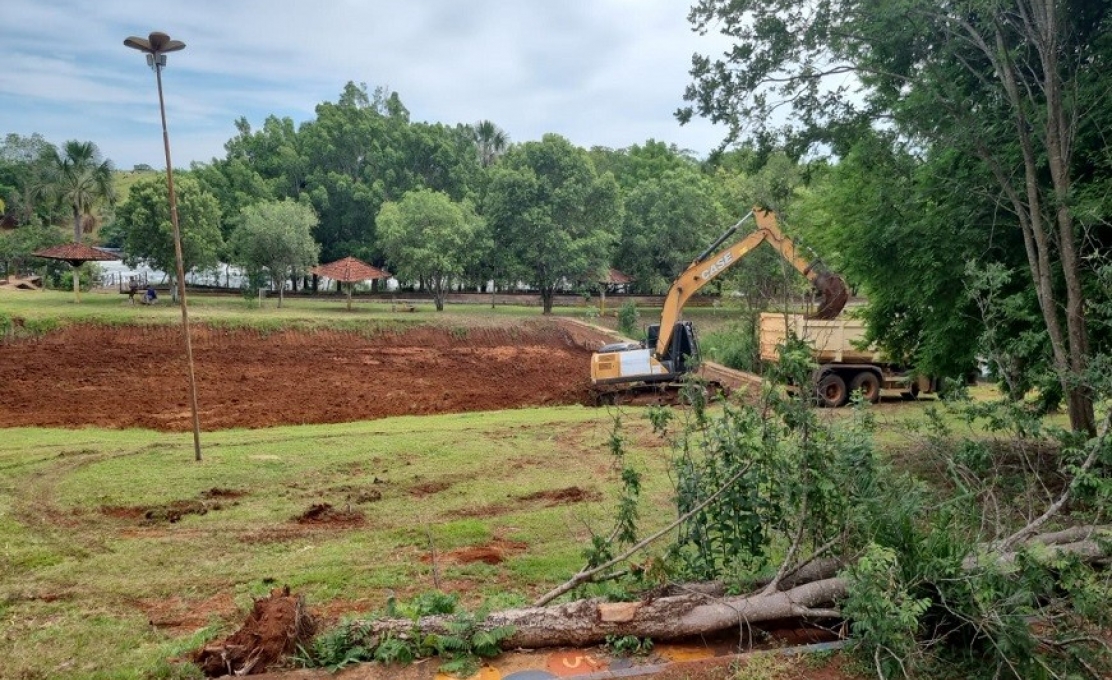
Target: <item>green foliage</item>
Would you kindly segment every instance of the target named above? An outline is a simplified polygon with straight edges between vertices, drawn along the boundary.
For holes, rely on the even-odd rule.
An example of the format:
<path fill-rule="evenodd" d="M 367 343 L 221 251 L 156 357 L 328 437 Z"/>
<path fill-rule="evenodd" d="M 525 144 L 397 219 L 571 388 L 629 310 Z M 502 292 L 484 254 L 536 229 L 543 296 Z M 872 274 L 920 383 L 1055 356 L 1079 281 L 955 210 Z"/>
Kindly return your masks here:
<path fill-rule="evenodd" d="M 302 649 L 297 661 L 305 667 L 326 667 L 334 671 L 353 663 L 372 660 L 387 664 L 408 664 L 419 658 L 434 656 L 442 658 L 441 672 L 467 677 L 479 669 L 479 659 L 497 656 L 501 651 L 501 643 L 516 632 L 513 626 L 484 626 L 489 610 L 485 607 L 474 613 L 458 610 L 458 596 L 430 590 L 405 603 L 388 602 L 386 616 L 412 619 L 415 627 L 412 633 L 402 634 L 386 633 L 374 644 L 368 644 L 366 632 L 351 622 L 317 636 L 308 649 Z M 441 633 L 421 633 L 416 628 L 417 620 L 428 616 L 447 616 Z"/>
<path fill-rule="evenodd" d="M 882 678 L 895 676 L 898 669 L 905 678 L 914 668 L 912 661 L 918 650 L 917 635 L 922 617 L 932 602 L 930 598 L 914 598 L 908 586 L 900 582 L 899 557 L 893 549 L 870 544 L 860 558 L 851 566 L 846 575 L 849 582 L 847 599 L 842 603 L 842 611 L 850 621 L 855 642 L 866 655 L 874 660 L 878 674 Z"/>
<path fill-rule="evenodd" d="M 35 251 L 62 244 L 70 240 L 64 230 L 58 228 L 34 225 L 26 225 L 10 231 L 0 229 L 0 264 L 3 264 L 5 274 L 18 274 L 33 269 L 41 272 L 44 265 L 51 276 L 58 276 L 66 270 L 70 269 L 69 265 L 61 262 L 43 260 L 30 255 Z"/>
<path fill-rule="evenodd" d="M 456 613 L 459 599 L 457 595 L 445 593 L 441 591 L 426 591 L 417 596 L 407 605 L 399 606 L 398 614 L 404 616 L 415 619 L 423 616 Z"/>
<path fill-rule="evenodd" d="M 90 291 L 100 276 L 100 269 L 93 263 L 85 263 L 76 270 L 79 281 L 80 291 Z M 70 290 L 73 286 L 74 269 L 67 265 L 65 269 L 53 271 L 49 278 L 50 286 L 54 288 Z"/>
<path fill-rule="evenodd" d="M 622 481 L 622 485 L 615 514 L 614 526 L 605 537 L 592 533 L 591 544 L 583 551 L 589 567 L 597 567 L 613 559 L 616 550 L 624 546 L 630 546 L 637 542 L 637 522 L 639 518 L 638 506 L 642 488 L 642 474 L 632 466 L 626 457 L 626 441 L 623 435 L 622 421 L 620 413 L 615 415 L 608 443 L 614 469 Z"/>
<path fill-rule="evenodd" d="M 640 316 L 634 301 L 630 300 L 622 304 L 619 309 L 617 318 L 619 332 L 628 337 L 635 337 L 641 332 L 638 324 Z"/>
<path fill-rule="evenodd" d="M 716 198 L 714 180 L 688 162 L 659 159 L 659 167 L 642 157 L 651 146 L 630 148 L 627 171 L 636 173 L 635 177 L 619 177 L 619 181 L 628 184 L 623 222 L 614 260 L 615 266 L 633 278 L 633 286 L 639 291 L 658 294 L 666 292 L 676 277 L 687 268 L 693 257 L 719 234 L 714 233 L 728 218 Z"/>
<path fill-rule="evenodd" d="M 93 142 L 66 141 L 61 150 L 51 145 L 47 146 L 40 161 L 42 174 L 38 179 L 41 184 L 41 193 L 60 204 L 68 207 L 72 217 L 74 241 L 81 242 L 84 231 L 83 218 L 92 215 L 94 206 L 100 201 L 111 205 L 115 200 L 112 178 L 113 168 L 111 162 L 102 158 L 99 150 Z"/>
<path fill-rule="evenodd" d="M 394 274 L 405 279 L 422 282 L 431 287 L 437 311 L 443 311 L 444 295 L 449 291 L 452 282 L 485 258 L 491 247 L 489 233 L 483 220 L 477 216 L 469 203 L 456 203 L 447 194 L 425 189 L 407 192 L 400 202 L 385 202 L 377 217 L 379 247 L 395 270 Z"/>
<path fill-rule="evenodd" d="M 653 646 L 652 638 L 641 638 L 631 635 L 622 636 L 612 635 L 608 635 L 605 640 L 605 647 L 610 654 L 621 657 L 638 656 L 645 656 L 652 652 Z"/>
<path fill-rule="evenodd" d="M 870 435 L 871 422 L 865 412 L 843 427 L 819 424 L 805 397 L 787 398 L 771 395 L 767 410 L 728 402 L 713 418 L 696 408 L 681 430 L 670 435 L 673 451 L 677 514 L 685 515 L 719 494 L 681 526 L 671 555 L 686 577 L 700 579 L 725 579 L 728 583 L 740 581 L 768 564 L 784 536 L 806 537 L 810 545 L 819 545 L 852 526 L 869 521 L 861 506 L 877 493 L 878 466 Z M 663 433 L 670 421 L 654 417 L 653 426 Z"/>
<path fill-rule="evenodd" d="M 352 664 L 379 659 L 377 653 L 373 652 L 363 645 L 359 631 L 349 624 L 343 624 L 337 628 L 321 633 L 314 637 L 308 648 L 300 647 L 294 661 L 304 667 L 323 667 L 334 672 Z M 392 648 L 395 640 L 389 637 L 379 644 L 379 648 Z M 412 658 L 406 659 L 392 659 L 386 662 L 397 661 L 403 663 L 411 662 Z"/>
<path fill-rule="evenodd" d="M 540 142 L 528 142 L 511 148 L 493 169 L 484 209 L 496 246 L 506 254 L 500 279 L 521 278 L 540 290 L 544 313 L 551 313 L 555 288 L 565 280 L 579 280 L 605 267 L 622 218 L 622 205 L 619 187 L 612 174 L 598 175 L 588 154 L 558 135 L 546 134 Z"/>
<path fill-rule="evenodd" d="M 386 634 L 373 651 L 373 660 L 386 664 L 408 664 L 413 662 L 417 657 L 413 644 L 407 641 L 398 638 L 391 634 Z"/>
<path fill-rule="evenodd" d="M 700 339 L 700 347 L 708 359 L 734 369 L 755 373 L 762 372 L 758 334 L 757 315 L 747 315 L 721 330 L 702 335 Z"/>
<path fill-rule="evenodd" d="M 1102 292 L 1086 254 L 1108 250 L 1104 229 L 1111 165 L 1105 159 L 1103 134 L 1110 122 L 1105 64 L 1111 54 L 1112 5 L 1069 0 L 1044 13 L 1019 0 L 951 5 L 924 0 L 882 4 L 867 1 L 821 2 L 805 13 L 791 0 L 706 0 L 689 15 L 698 30 L 720 29 L 734 45 L 717 57 L 696 57 L 681 121 L 700 114 L 729 127 L 730 142 L 751 130 L 762 143 L 785 142 L 797 157 L 821 142 L 840 160 L 809 202 L 815 228 L 834 246 L 835 266 L 869 295 L 870 340 L 879 340 L 891 359 L 934 375 L 963 375 L 989 352 L 978 346 L 982 323 L 997 333 L 987 348 L 1015 390 L 1050 375 L 1058 382 L 1073 428 L 1095 433 L 1093 405 L 1077 374 L 1111 339 L 1090 334 L 1085 312 Z M 974 271 L 1010 274 L 991 281 L 1000 325 L 978 317 L 978 310 L 960 285 L 970 261 Z M 831 87 L 823 72 L 854 72 L 860 87 Z M 781 125 L 784 104 L 796 114 L 789 125 Z"/>
<path fill-rule="evenodd" d="M 281 202 L 267 202 L 255 204 L 243 209 L 239 224 L 232 233 L 229 243 L 234 262 L 245 266 L 248 272 L 255 273 L 265 270 L 269 274 L 272 284 L 279 292 L 279 306 L 281 306 L 286 281 L 289 277 L 304 273 L 308 267 L 316 265 L 320 246 L 313 240 L 312 231 L 317 224 L 317 219 L 311 208 L 304 204 L 286 200 Z"/>
<path fill-rule="evenodd" d="M 126 261 L 131 267 L 142 262 L 154 269 L 170 273 L 176 270 L 175 249 L 165 176 L 155 175 L 137 182 L 132 188 L 130 198 L 118 210 L 117 219 L 126 231 L 125 245 Z M 223 238 L 220 231 L 220 206 L 215 197 L 209 193 L 194 179 L 187 177 L 175 179 L 175 187 L 182 244 L 183 267 L 185 272 L 215 267 L 223 244 Z"/>

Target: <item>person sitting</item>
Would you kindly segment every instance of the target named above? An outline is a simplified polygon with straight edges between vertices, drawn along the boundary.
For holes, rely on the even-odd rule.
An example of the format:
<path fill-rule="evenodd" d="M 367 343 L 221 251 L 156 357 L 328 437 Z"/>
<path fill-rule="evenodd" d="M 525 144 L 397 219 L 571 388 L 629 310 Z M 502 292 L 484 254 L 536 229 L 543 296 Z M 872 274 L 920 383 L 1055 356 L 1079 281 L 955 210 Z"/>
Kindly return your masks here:
<path fill-rule="evenodd" d="M 151 305 L 157 303 L 157 295 L 153 287 L 154 286 L 148 286 L 142 300 L 143 304 Z"/>

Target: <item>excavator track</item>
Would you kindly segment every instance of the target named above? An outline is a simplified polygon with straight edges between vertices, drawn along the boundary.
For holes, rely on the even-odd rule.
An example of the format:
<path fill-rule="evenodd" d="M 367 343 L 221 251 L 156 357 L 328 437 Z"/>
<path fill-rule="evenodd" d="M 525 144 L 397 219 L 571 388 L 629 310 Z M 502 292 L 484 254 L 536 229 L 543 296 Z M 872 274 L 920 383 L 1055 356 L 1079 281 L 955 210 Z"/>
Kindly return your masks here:
<path fill-rule="evenodd" d="M 686 383 L 659 383 L 616 386 L 597 386 L 592 391 L 596 406 L 626 405 L 637 406 L 651 406 L 655 405 L 668 406 L 689 405 L 691 392 L 697 385 Z M 730 392 L 729 388 L 717 382 L 710 382 L 699 385 L 712 400 L 723 399 L 729 396 Z"/>

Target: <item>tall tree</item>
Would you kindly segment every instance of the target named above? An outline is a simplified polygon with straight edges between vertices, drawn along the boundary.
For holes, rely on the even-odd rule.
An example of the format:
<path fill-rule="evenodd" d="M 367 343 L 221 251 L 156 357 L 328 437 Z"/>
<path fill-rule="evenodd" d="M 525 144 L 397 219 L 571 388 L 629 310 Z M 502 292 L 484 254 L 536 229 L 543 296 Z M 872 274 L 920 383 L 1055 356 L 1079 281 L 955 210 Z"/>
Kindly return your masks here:
<path fill-rule="evenodd" d="M 427 283 L 433 294 L 436 310 L 443 311 L 445 295 L 454 279 L 463 275 L 474 263 L 483 259 L 490 248 L 486 226 L 469 205 L 453 202 L 446 194 L 426 189 L 410 191 L 399 202 L 385 202 L 377 218 L 379 246 L 394 270 L 396 276 L 419 280 Z"/>
<path fill-rule="evenodd" d="M 921 147 L 956 145 L 975 155 L 993 179 L 992 198 L 999 210 L 1007 213 L 1022 244 L 1054 367 L 1067 402 L 1071 426 L 1079 431 L 1094 432 L 1093 397 L 1084 378 L 1090 358 L 1081 242 L 1074 207 L 1078 169 L 1077 142 L 1107 109 L 1106 67 L 1112 3 L 1081 0 L 976 0 L 960 3 L 914 0 L 893 4 L 871 0 L 819 0 L 802 6 L 790 0 L 700 0 L 689 16 L 702 31 L 716 25 L 738 43 L 720 60 L 696 56 L 686 98 L 694 104 L 679 113 L 682 121 L 697 113 L 730 126 L 731 137 L 737 138 L 751 121 L 765 137 L 777 134 L 773 109 L 788 102 L 802 123 L 790 137 L 803 145 L 821 138 L 844 150 L 862 127 L 882 117 Z"/>
<path fill-rule="evenodd" d="M 113 166 L 109 160 L 103 160 L 95 143 L 72 140 L 65 143 L 61 151 L 51 145 L 45 149 L 43 182 L 46 194 L 68 206 L 72 214 L 75 242 L 81 242 L 83 233 L 83 217 L 92 215 L 96 201 L 115 202 L 112 180 Z"/>
<path fill-rule="evenodd" d="M 153 175 L 132 185 L 127 202 L 122 203 L 116 218 L 126 233 L 124 241 L 125 261 L 132 265 L 142 262 L 154 269 L 166 272 L 173 281 L 176 270 L 176 259 L 166 182 L 162 175 Z M 220 207 L 216 198 L 191 177 L 182 177 L 175 182 L 182 245 L 183 269 L 186 273 L 200 269 L 209 269 L 216 266 L 223 241 L 220 229 Z"/>
<path fill-rule="evenodd" d="M 43 160 L 52 146 L 38 133 L 26 137 L 10 132 L 0 144 L 0 198 L 4 199 L 5 207 L 0 213 L 0 217 L 6 223 L 27 224 L 37 219 L 47 222 L 51 221 L 50 207 L 41 202 L 46 187 L 42 179 Z"/>
<path fill-rule="evenodd" d="M 546 134 L 540 142 L 529 142 L 513 147 L 495 169 L 487 197 L 486 216 L 490 223 L 496 248 L 504 248 L 512 259 L 510 274 L 528 281 L 541 292 L 543 313 L 551 313 L 555 291 L 561 284 L 598 275 L 607 263 L 621 223 L 622 206 L 619 188 L 612 174 L 598 176 L 586 151 L 576 147 L 559 135 Z"/>
<path fill-rule="evenodd" d="M 659 176 L 642 180 L 630 189 L 625 199 L 625 213 L 614 263 L 620 270 L 634 278 L 634 286 L 643 292 L 665 293 L 674 279 L 720 233 L 728 218 L 715 196 L 715 187 L 711 180 L 695 168 L 669 169 Z"/>
<path fill-rule="evenodd" d="M 309 169 L 306 187 L 321 220 L 316 235 L 322 246 L 325 260 L 352 254 L 381 263 L 381 253 L 376 252 L 375 217 L 385 201 L 398 201 L 410 190 L 426 188 L 442 191 L 458 202 L 467 196 L 476 182 L 480 167 L 469 132 L 462 126 L 454 128 L 439 124 L 411 123 L 408 113 L 397 94 L 380 88 L 371 96 L 364 87 L 349 83 L 338 102 L 318 105 L 316 119 L 303 126 L 299 134 Z"/>
<path fill-rule="evenodd" d="M 509 135 L 491 121 L 484 119 L 471 126 L 472 136 L 477 149 L 479 160 L 483 168 L 489 167 L 504 154 L 510 143 Z"/>
<path fill-rule="evenodd" d="M 235 261 L 253 271 L 266 270 L 279 293 L 278 307 L 282 306 L 286 280 L 317 263 L 320 247 L 312 238 L 312 229 L 317 225 L 317 217 L 311 208 L 289 199 L 279 202 L 260 203 L 244 208 L 241 221 L 232 234 L 229 245 Z"/>

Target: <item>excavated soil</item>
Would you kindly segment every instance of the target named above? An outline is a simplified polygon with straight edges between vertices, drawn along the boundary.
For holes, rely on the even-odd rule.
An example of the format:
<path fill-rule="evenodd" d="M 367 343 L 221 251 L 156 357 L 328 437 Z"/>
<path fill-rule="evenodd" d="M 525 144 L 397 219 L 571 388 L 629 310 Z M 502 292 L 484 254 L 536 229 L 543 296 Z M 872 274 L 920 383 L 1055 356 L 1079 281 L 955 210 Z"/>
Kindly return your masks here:
<path fill-rule="evenodd" d="M 394 416 L 493 410 L 532 406 L 589 403 L 589 355 L 601 338 L 578 328 L 540 319 L 505 327 L 449 328 L 427 325 L 366 335 L 339 331 L 282 331 L 270 333 L 193 326 L 192 338 L 201 428 L 207 430 L 241 427 L 258 428 L 287 424 L 348 422 Z M 0 343 L 0 426 L 69 426 L 140 427 L 166 431 L 185 431 L 192 427 L 186 368 L 180 330 L 177 326 L 108 326 L 76 325 L 36 338 Z"/>

